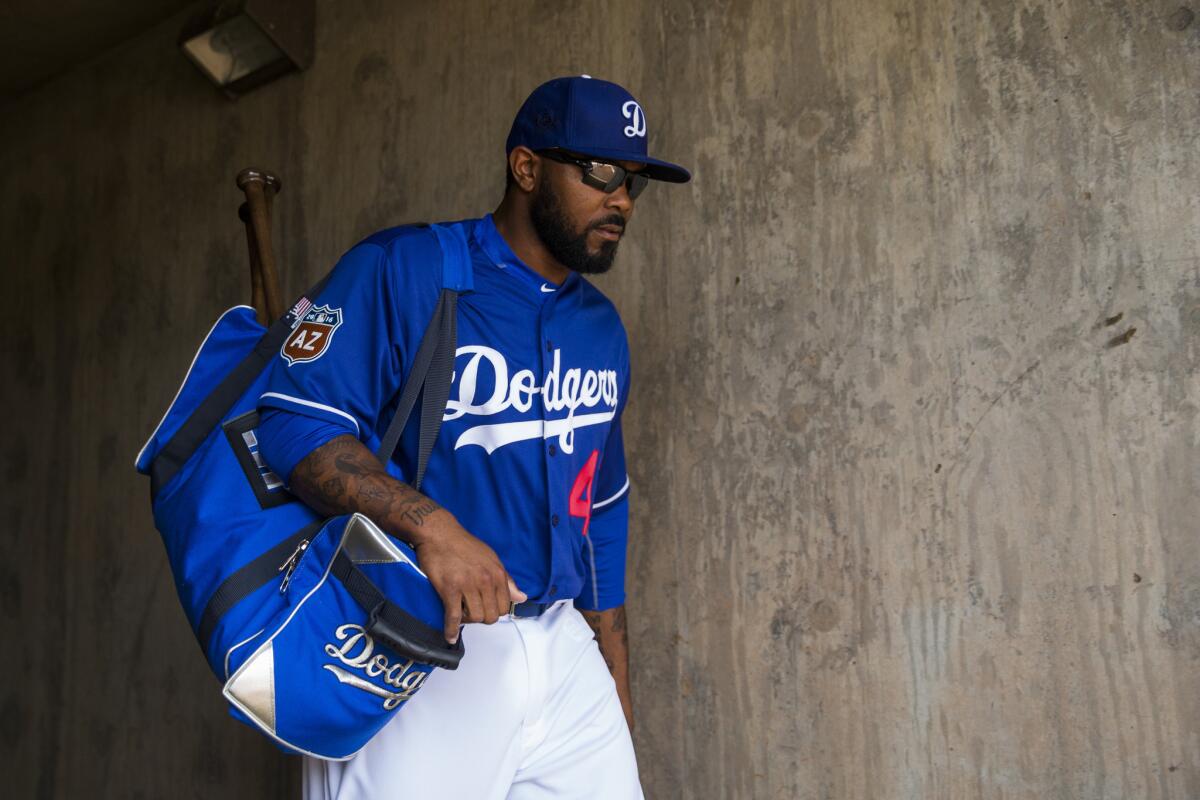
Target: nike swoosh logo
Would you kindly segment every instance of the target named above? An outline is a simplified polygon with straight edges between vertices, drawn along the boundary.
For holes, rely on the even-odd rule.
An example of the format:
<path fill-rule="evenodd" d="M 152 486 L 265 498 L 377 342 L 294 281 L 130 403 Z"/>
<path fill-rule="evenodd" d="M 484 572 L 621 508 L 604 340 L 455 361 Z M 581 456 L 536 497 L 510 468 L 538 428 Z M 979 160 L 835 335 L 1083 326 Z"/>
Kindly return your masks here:
<path fill-rule="evenodd" d="M 547 284 L 542 284 L 540 288 L 541 292 L 546 293 L 551 293 L 557 290 L 551 287 Z"/>

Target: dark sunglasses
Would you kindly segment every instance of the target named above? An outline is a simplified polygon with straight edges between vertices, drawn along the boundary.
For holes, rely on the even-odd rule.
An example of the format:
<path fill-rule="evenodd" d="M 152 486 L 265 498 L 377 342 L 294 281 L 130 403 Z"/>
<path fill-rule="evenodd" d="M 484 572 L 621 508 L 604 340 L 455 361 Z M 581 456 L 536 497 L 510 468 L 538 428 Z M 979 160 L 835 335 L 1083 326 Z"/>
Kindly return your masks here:
<path fill-rule="evenodd" d="M 619 165 L 580 157 L 558 150 L 539 151 L 539 155 L 560 163 L 578 165 L 583 171 L 582 181 L 587 185 L 607 193 L 612 193 L 625 183 L 630 200 L 636 199 L 647 186 L 649 179 L 645 174 L 632 172 Z"/>

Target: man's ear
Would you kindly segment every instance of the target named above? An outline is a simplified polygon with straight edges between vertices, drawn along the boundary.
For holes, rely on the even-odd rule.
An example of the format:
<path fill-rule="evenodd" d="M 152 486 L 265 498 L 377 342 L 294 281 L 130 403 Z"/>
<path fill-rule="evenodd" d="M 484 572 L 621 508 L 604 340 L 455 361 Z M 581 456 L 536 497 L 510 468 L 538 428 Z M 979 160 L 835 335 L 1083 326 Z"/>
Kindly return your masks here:
<path fill-rule="evenodd" d="M 508 158 L 510 171 L 516 184 L 525 192 L 532 192 L 537 183 L 541 166 L 540 158 L 531 150 L 523 146 L 518 146 L 513 149 Z"/>

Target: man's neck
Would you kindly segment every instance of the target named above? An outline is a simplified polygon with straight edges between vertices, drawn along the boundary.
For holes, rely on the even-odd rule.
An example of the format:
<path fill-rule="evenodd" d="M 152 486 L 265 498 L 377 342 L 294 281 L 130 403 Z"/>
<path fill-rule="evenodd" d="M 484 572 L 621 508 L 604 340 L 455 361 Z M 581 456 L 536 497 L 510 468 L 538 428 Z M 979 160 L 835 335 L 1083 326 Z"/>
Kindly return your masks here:
<path fill-rule="evenodd" d="M 493 221 L 497 230 L 513 252 L 522 262 L 543 277 L 555 284 L 561 284 L 568 276 L 569 270 L 554 258 L 539 237 L 530 220 L 528 210 L 519 206 L 506 197 L 493 213 Z"/>

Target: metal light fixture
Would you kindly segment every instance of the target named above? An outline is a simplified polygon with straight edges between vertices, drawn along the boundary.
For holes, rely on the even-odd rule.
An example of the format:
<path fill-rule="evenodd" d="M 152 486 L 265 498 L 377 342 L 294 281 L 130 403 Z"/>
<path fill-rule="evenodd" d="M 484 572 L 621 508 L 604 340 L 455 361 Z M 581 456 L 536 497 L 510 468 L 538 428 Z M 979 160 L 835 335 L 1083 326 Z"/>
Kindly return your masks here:
<path fill-rule="evenodd" d="M 217 87 L 233 98 L 291 71 L 306 69 L 312 62 L 314 35 L 314 0 L 240 0 L 236 2 L 219 2 L 189 22 L 180 35 L 179 44 L 182 50 Z"/>

